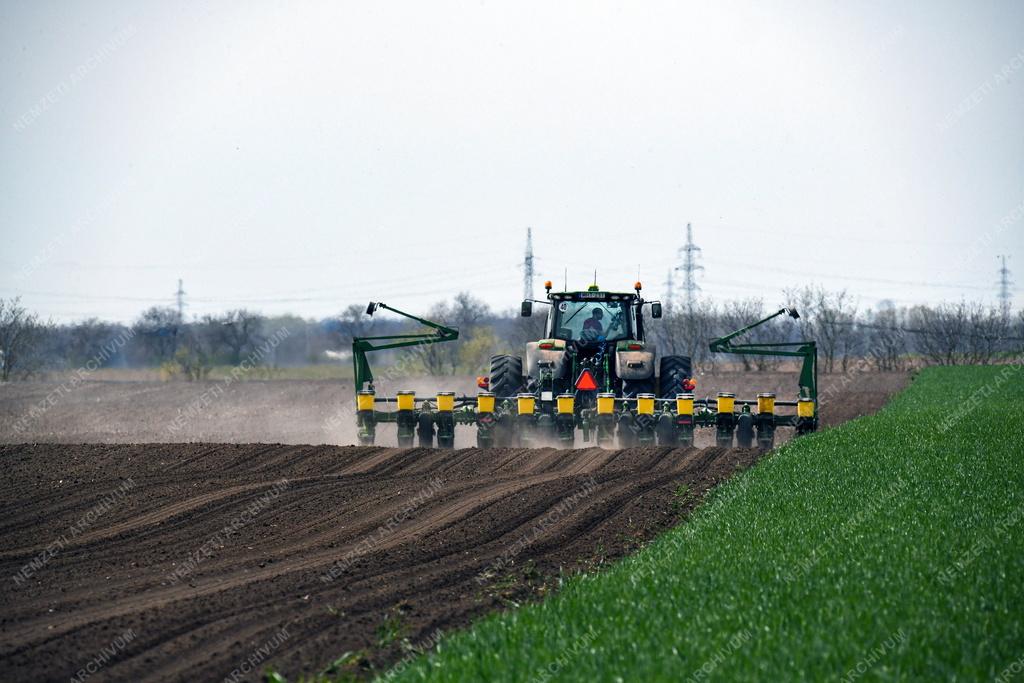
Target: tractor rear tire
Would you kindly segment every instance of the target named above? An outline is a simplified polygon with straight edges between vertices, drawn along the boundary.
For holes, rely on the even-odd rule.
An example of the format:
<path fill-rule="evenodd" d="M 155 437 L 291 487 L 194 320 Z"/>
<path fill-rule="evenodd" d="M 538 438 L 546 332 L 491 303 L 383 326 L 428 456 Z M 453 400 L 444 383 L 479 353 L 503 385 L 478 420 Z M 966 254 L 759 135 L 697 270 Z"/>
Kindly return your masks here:
<path fill-rule="evenodd" d="M 424 448 L 432 448 L 435 432 L 433 419 L 431 414 L 424 412 L 418 416 L 417 428 L 418 446 Z"/>
<path fill-rule="evenodd" d="M 522 357 L 507 355 L 496 355 L 491 358 L 489 390 L 498 397 L 514 397 L 524 388 L 523 367 Z"/>
<path fill-rule="evenodd" d="M 736 438 L 736 443 L 739 448 L 750 448 L 753 444 L 755 437 L 754 421 L 753 416 L 748 413 L 741 413 L 737 419 Z"/>
<path fill-rule="evenodd" d="M 670 355 L 661 357 L 660 364 L 659 397 L 665 399 L 674 399 L 678 393 L 685 393 L 682 384 L 684 380 L 692 378 L 692 362 L 690 357 Z"/>

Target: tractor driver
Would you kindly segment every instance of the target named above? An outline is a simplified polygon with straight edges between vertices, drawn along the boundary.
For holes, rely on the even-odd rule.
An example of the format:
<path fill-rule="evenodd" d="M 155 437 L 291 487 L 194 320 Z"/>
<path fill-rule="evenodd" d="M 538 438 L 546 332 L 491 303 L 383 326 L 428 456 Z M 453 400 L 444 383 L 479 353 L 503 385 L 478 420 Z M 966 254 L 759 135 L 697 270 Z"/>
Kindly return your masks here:
<path fill-rule="evenodd" d="M 585 337 L 601 337 L 604 333 L 604 329 L 602 321 L 603 317 L 603 309 L 597 306 L 592 313 L 592 317 L 586 320 L 583 325 L 583 332 Z"/>

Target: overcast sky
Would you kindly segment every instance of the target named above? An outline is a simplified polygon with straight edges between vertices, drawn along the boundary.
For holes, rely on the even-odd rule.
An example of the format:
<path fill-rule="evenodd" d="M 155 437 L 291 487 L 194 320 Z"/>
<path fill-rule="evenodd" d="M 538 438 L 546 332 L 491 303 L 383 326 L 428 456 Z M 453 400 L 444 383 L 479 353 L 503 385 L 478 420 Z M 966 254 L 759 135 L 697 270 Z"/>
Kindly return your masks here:
<path fill-rule="evenodd" d="M 179 276 L 184 279 L 189 316 L 240 306 L 320 317 L 371 298 L 416 311 L 459 290 L 472 290 L 499 310 L 516 306 L 522 294 L 522 260 L 527 225 L 533 227 L 538 277 L 584 287 L 596 269 L 603 288 L 628 289 L 639 270 L 648 295 L 659 295 L 690 221 L 703 254 L 702 292 L 717 299 L 756 295 L 780 305 L 782 288 L 812 282 L 853 291 L 868 308 L 887 298 L 901 304 L 968 298 L 995 303 L 999 253 L 1024 284 L 1024 2 L 848 2 L 564 3 L 4 2 L 0 7 L 0 297 L 20 295 L 26 305 L 58 321 L 94 316 L 129 321 L 150 304 L 171 304 Z"/>

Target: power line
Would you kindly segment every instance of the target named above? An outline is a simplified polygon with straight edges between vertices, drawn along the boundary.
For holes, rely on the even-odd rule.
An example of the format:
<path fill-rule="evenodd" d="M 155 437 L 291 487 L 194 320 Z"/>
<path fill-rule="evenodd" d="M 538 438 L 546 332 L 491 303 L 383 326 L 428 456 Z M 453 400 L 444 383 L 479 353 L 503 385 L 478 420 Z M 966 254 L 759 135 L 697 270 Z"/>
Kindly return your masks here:
<path fill-rule="evenodd" d="M 845 280 L 878 284 L 908 286 L 931 288 L 964 289 L 990 290 L 988 286 L 964 284 L 955 284 L 932 282 L 898 280 L 885 278 L 841 275 L 837 273 L 828 274 L 794 270 L 769 266 L 762 264 L 752 264 L 730 261 L 728 265 L 739 266 L 753 270 L 759 270 L 797 276 L 804 280 L 811 278 L 832 279 Z"/>
<path fill-rule="evenodd" d="M 683 257 L 683 265 L 676 269 L 684 271 L 684 280 L 683 284 L 687 313 L 692 314 L 697 292 L 701 289 L 696 283 L 695 274 L 699 271 L 704 271 L 703 266 L 696 263 L 702 250 L 693 241 L 692 225 L 687 222 L 687 238 L 685 246 L 678 251 Z"/>
<path fill-rule="evenodd" d="M 180 323 L 184 321 L 183 315 L 185 291 L 183 289 L 183 281 L 180 277 L 178 280 L 178 288 L 175 294 L 176 298 L 178 320 Z"/>
<path fill-rule="evenodd" d="M 1012 302 L 1010 272 L 1006 265 L 1007 255 L 1000 255 L 1001 262 L 999 287 L 1000 287 L 998 296 L 1004 316 L 1009 316 Z"/>
<path fill-rule="evenodd" d="M 529 300 L 533 298 L 534 260 L 532 238 L 532 228 L 527 227 L 527 237 L 524 261 L 524 292 L 523 296 L 524 300 Z"/>
<path fill-rule="evenodd" d="M 833 324 L 840 326 L 851 327 L 901 333 L 918 334 L 933 334 L 934 332 L 926 330 L 900 327 L 896 326 L 886 326 L 854 321 L 835 321 Z M 977 335 L 978 338 L 989 341 L 1003 341 L 1024 342 L 1024 338 L 1016 337 L 993 335 Z"/>
<path fill-rule="evenodd" d="M 145 302 L 161 302 L 172 303 L 175 298 L 171 296 L 155 297 L 142 297 L 111 295 L 102 295 L 72 294 L 55 292 L 27 291 L 23 290 L 18 292 L 19 295 L 38 297 L 44 297 L 88 301 L 122 301 Z"/>
<path fill-rule="evenodd" d="M 852 237 L 851 233 L 862 233 L 871 226 L 855 223 L 848 226 L 848 230 L 841 234 L 828 236 L 828 242 L 844 242 L 875 245 L 921 247 L 926 244 L 933 246 L 939 246 L 966 251 L 977 243 L 973 241 L 965 242 L 937 241 L 932 239 L 908 240 L 883 239 L 868 237 Z M 810 233 L 795 231 L 791 229 L 768 226 L 763 229 L 740 227 L 717 223 L 712 226 L 717 233 L 740 232 L 756 235 L 763 237 L 768 233 L 781 235 L 785 239 L 819 240 L 823 238 L 821 233 Z"/>
<path fill-rule="evenodd" d="M 245 294 L 228 294 L 221 296 L 191 297 L 185 305 L 192 306 L 196 303 L 239 302 L 259 303 L 263 302 L 312 301 L 330 302 L 347 299 L 353 290 L 353 285 L 341 287 L 306 288 L 299 290 L 278 291 L 261 295 Z M 91 294 L 28 290 L 15 290 L 17 295 L 88 301 L 129 301 L 158 303 L 176 305 L 176 295 L 154 296 L 149 297 L 102 294 Z M 446 273 L 436 273 L 427 276 L 415 275 L 391 277 L 379 280 L 359 281 L 358 285 L 363 289 L 388 288 L 388 291 L 397 291 L 406 288 L 413 293 L 420 293 L 412 286 L 431 285 L 451 283 L 452 277 Z M 494 274 L 494 266 L 486 265 L 459 271 L 460 283 L 454 287 L 464 286 L 466 280 Z M 449 290 L 454 286 L 449 284 Z"/>
<path fill-rule="evenodd" d="M 716 270 L 732 267 L 742 267 L 744 271 L 752 276 L 760 271 L 777 273 L 796 276 L 802 282 L 818 279 L 825 281 L 832 279 L 881 285 L 894 285 L 938 289 L 991 291 L 991 285 L 969 284 L 899 280 L 881 277 L 848 275 L 843 275 L 837 272 L 825 273 L 775 267 L 761 263 L 747 263 L 735 261 L 718 261 L 712 259 L 707 263 L 716 266 Z M 671 267 L 672 259 L 652 259 L 646 263 L 646 267 L 659 268 L 667 266 Z M 568 266 L 586 268 L 589 264 L 572 261 L 564 261 Z M 684 270 L 681 266 L 674 270 Z M 762 283 L 758 282 L 757 287 L 761 287 Z M 1011 292 L 1020 290 L 1011 288 Z M 709 280 L 704 284 L 711 284 Z M 540 256 L 536 260 L 542 260 Z"/>

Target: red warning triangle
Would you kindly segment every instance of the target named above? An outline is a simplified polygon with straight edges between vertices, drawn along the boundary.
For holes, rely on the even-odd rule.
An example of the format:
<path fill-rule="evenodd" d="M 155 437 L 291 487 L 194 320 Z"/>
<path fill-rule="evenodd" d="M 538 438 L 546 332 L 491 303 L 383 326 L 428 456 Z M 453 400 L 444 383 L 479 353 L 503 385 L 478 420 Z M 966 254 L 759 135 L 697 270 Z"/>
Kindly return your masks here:
<path fill-rule="evenodd" d="M 592 374 L 589 369 L 584 369 L 577 380 L 575 384 L 577 390 L 587 391 L 596 390 L 598 386 Z"/>

